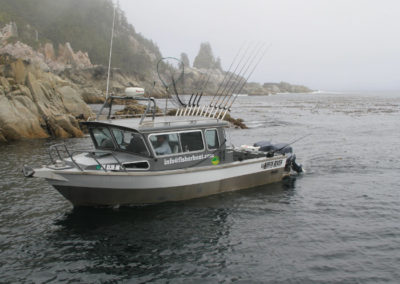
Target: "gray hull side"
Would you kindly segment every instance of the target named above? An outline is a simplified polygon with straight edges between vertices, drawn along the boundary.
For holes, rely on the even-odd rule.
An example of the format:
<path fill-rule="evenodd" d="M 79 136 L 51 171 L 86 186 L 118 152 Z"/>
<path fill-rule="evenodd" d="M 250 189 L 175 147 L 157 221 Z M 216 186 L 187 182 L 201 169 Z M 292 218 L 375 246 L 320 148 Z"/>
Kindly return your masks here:
<path fill-rule="evenodd" d="M 75 206 L 103 206 L 126 205 L 136 205 L 151 204 L 169 201 L 179 201 L 202 197 L 230 191 L 244 189 L 281 181 L 288 173 L 282 168 L 265 172 L 261 172 L 224 179 L 216 181 L 195 184 L 175 187 L 160 188 L 132 189 L 96 188 L 84 187 L 74 187 L 59 185 L 53 185 L 59 192 Z"/>

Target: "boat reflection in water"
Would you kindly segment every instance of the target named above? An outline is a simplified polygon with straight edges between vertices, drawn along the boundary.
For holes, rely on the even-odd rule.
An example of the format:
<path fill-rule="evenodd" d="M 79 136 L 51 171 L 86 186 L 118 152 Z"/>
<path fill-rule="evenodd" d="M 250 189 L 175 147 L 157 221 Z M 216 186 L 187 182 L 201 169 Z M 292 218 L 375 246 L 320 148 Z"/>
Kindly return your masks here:
<path fill-rule="evenodd" d="M 196 263 L 204 268 L 209 266 L 210 272 L 219 265 L 229 262 L 227 255 L 237 246 L 235 242 L 236 236 L 231 236 L 231 227 L 238 226 L 237 222 L 243 222 L 242 218 L 255 207 L 263 211 L 263 218 L 268 218 L 269 213 L 274 215 L 282 203 L 289 203 L 294 190 L 295 178 L 290 178 L 280 183 L 264 186 L 242 191 L 231 192 L 183 202 L 173 202 L 137 207 L 122 207 L 118 209 L 98 208 L 74 208 L 54 224 L 59 228 L 49 235 L 47 241 L 48 245 L 55 249 L 59 246 L 65 257 L 74 256 L 74 260 L 79 259 L 79 255 L 90 263 L 96 263 L 96 268 L 89 266 L 80 267 L 80 275 L 109 271 L 115 280 L 118 275 L 122 277 L 134 277 L 137 281 L 141 277 L 155 277 L 159 279 L 168 278 L 168 271 L 172 269 L 194 271 L 199 267 L 187 267 Z M 252 216 L 253 219 L 261 216 Z M 194 258 L 198 261 L 193 262 Z"/>

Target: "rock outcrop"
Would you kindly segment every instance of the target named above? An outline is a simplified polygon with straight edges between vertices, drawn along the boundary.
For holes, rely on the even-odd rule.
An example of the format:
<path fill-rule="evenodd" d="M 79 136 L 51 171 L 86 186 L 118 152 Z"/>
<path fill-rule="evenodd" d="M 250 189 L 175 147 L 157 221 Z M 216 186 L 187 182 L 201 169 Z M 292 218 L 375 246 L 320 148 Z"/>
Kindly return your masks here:
<path fill-rule="evenodd" d="M 0 56 L 0 140 L 2 142 L 22 139 L 27 138 L 34 138 L 57 137 L 63 138 L 72 137 L 79 137 L 83 135 L 76 117 L 86 119 L 94 114 L 83 101 L 80 94 L 76 91 L 76 86 L 54 74 L 42 71 L 39 67 L 28 61 L 5 54 L 4 54 Z"/>
<path fill-rule="evenodd" d="M 27 138 L 62 137 L 78 137 L 83 135 L 77 117 L 84 119 L 94 115 L 87 104 L 104 103 L 107 80 L 107 68 L 101 65 L 93 65 L 87 53 L 79 51 L 75 52 L 69 42 L 55 46 L 46 39 L 39 41 L 37 25 L 18 26 L 12 22 L 0 29 L 0 142 L 4 142 Z M 137 33 L 130 27 L 126 32 L 128 36 L 129 56 L 135 59 L 126 61 L 126 57 L 119 55 L 120 64 L 123 57 L 122 69 L 112 68 L 109 93 L 118 95 L 122 94 L 126 87 L 144 87 L 147 95 L 160 98 L 169 94 L 161 83 L 156 72 L 156 64 L 161 56 L 157 46 Z M 245 79 L 222 71 L 220 59 L 213 56 L 210 44 L 204 42 L 191 68 L 188 56 L 184 53 L 180 56 L 185 64 L 184 80 L 169 80 L 175 84 L 173 89 L 171 84 L 168 91 L 172 93 L 174 88 L 181 94 L 203 93 L 205 95 L 225 94 L 238 91 Z M 247 83 L 241 93 L 252 95 L 262 95 L 291 92 L 312 92 L 307 87 L 280 83 Z M 136 115 L 144 111 L 141 105 L 127 107 L 124 111 L 126 115 Z M 232 121 L 238 127 L 245 127 L 240 120 Z M 67 39 L 73 42 L 74 36 Z"/>
<path fill-rule="evenodd" d="M 9 54 L 13 56 L 30 62 L 37 66 L 44 71 L 61 72 L 69 68 L 89 68 L 93 67 L 90 61 L 88 54 L 80 51 L 75 53 L 69 43 L 59 46 L 58 55 L 54 50 L 52 43 L 47 43 L 37 51 L 31 47 L 19 41 L 15 43 L 5 43 L 2 47 L 0 44 L 0 54 Z"/>
<path fill-rule="evenodd" d="M 6 41 L 7 39 L 12 38 L 17 38 L 18 36 L 18 28 L 15 22 L 10 22 L 10 23 L 5 25 L 4 27 L 0 29 L 0 43 L 2 43 Z"/>
<path fill-rule="evenodd" d="M 65 80 L 69 81 L 79 86 L 79 90 L 83 100 L 89 104 L 101 103 L 104 102 L 107 82 L 107 68 L 103 66 L 93 66 L 95 67 L 81 69 L 77 68 L 69 68 L 59 73 L 59 76 Z M 144 80 L 139 76 L 125 74 L 120 69 L 114 68 L 111 71 L 110 78 L 109 93 L 117 95 L 124 94 L 126 87 L 143 87 L 146 91 L 146 95 L 157 97 L 165 97 L 165 88 L 160 84 L 156 84 L 154 87 L 154 81 L 148 80 Z"/>
<path fill-rule="evenodd" d="M 242 92 L 242 93 L 252 95 L 267 95 L 283 93 L 310 93 L 314 91 L 302 85 L 293 85 L 285 82 L 275 83 L 265 83 L 262 85 L 258 83 L 250 82 L 252 83 L 247 83 Z"/>
<path fill-rule="evenodd" d="M 18 30 L 17 26 L 13 21 L 5 26 L 0 31 L 0 54 L 10 54 L 16 58 L 20 58 L 24 60 L 29 61 L 37 66 L 44 71 L 60 72 L 70 68 L 76 68 L 80 69 L 93 67 L 89 57 L 88 53 L 80 51 L 74 52 L 69 42 L 64 44 L 59 44 L 57 53 L 52 43 L 46 43 L 35 50 L 30 46 L 18 40 Z"/>

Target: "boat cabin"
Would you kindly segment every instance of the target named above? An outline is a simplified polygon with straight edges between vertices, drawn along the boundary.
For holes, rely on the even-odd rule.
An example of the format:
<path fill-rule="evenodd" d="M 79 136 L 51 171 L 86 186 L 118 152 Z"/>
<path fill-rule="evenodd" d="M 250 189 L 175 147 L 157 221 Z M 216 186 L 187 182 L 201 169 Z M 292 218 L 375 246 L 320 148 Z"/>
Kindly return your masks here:
<path fill-rule="evenodd" d="M 225 132 L 224 128 L 228 126 L 227 122 L 214 119 L 195 119 L 182 121 L 182 117 L 168 117 L 160 119 L 163 121 L 157 123 L 153 121 L 145 123 L 140 123 L 139 119 L 130 119 L 84 122 L 88 129 L 94 145 L 95 149 L 104 153 L 112 152 L 124 166 L 133 169 L 159 170 L 183 168 L 195 165 L 212 165 L 226 162 L 225 147 Z"/>

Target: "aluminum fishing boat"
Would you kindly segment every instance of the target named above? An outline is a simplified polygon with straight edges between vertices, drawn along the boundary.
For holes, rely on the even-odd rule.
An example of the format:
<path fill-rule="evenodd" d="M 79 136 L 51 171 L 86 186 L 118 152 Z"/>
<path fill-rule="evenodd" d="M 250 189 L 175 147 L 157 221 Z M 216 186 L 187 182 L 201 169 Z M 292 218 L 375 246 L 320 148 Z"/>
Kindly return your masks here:
<path fill-rule="evenodd" d="M 88 129 L 93 145 L 91 150 L 69 150 L 65 144 L 54 145 L 50 147 L 51 164 L 35 170 L 25 165 L 23 171 L 26 176 L 44 178 L 68 200 L 75 206 L 106 206 L 151 204 L 160 202 L 184 200 L 263 185 L 280 181 L 292 171 L 302 172 L 301 166 L 295 164 L 295 157 L 289 145 L 272 145 L 267 142 L 256 143 L 252 146 L 228 147 L 225 134 L 225 128 L 229 127 L 229 123 L 223 120 L 203 115 L 169 116 L 155 117 L 156 103 L 154 99 L 134 96 L 120 97 L 111 96 L 107 103 L 111 109 L 113 99 L 134 99 L 148 102 L 146 111 L 140 118 L 112 119 L 111 111 L 105 120 L 88 121 L 83 123 Z M 187 113 L 198 112 L 194 110 Z"/>

